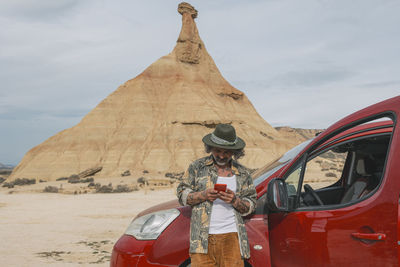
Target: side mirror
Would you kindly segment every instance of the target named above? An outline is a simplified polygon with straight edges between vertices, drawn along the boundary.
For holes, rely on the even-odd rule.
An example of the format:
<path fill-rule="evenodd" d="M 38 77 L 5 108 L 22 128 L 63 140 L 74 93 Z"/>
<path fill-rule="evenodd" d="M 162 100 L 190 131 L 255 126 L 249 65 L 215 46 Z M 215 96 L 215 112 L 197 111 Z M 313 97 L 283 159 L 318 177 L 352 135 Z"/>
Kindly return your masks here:
<path fill-rule="evenodd" d="M 267 192 L 267 205 L 269 209 L 269 211 L 274 212 L 286 212 L 289 210 L 289 206 L 288 195 L 286 184 L 284 180 L 280 178 L 275 178 L 270 181 L 268 185 Z"/>

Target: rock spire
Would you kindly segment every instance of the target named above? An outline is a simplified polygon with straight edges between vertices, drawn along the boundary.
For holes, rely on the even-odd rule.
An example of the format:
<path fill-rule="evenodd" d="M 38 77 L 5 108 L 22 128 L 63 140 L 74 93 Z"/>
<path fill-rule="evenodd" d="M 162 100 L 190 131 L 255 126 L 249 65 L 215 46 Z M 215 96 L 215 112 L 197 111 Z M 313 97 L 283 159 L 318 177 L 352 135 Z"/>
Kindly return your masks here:
<path fill-rule="evenodd" d="M 178 11 L 182 16 L 182 28 L 179 36 L 177 42 L 177 44 L 174 50 L 178 60 L 182 62 L 194 64 L 199 64 L 201 58 L 203 44 L 199 36 L 197 28 L 194 20 L 197 16 L 198 12 L 189 4 L 184 2 L 178 5 Z"/>

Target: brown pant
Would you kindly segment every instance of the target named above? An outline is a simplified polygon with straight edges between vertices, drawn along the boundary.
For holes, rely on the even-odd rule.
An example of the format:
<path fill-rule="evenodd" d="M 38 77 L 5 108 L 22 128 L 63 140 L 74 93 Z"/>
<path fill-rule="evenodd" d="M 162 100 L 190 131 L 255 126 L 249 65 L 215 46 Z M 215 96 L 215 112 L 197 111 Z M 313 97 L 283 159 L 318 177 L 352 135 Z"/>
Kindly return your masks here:
<path fill-rule="evenodd" d="M 238 235 L 237 233 L 227 233 L 225 234 L 210 234 L 208 238 L 208 254 L 194 253 L 190 254 L 192 267 L 243 267 L 244 265 L 241 255 L 239 246 Z"/>

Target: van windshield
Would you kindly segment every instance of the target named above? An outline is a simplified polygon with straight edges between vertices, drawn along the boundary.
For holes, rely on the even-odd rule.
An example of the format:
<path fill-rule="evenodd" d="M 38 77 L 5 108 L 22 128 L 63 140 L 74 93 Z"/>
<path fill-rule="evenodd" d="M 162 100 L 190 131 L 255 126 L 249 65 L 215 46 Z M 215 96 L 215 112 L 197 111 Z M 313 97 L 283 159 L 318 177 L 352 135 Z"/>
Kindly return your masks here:
<path fill-rule="evenodd" d="M 262 167 L 258 169 L 253 173 L 253 177 L 254 181 L 253 182 L 255 186 L 259 185 L 261 183 L 266 179 L 272 174 L 281 168 L 290 161 L 298 155 L 313 139 L 313 138 L 302 143 L 291 149 L 284 154 L 278 157 L 274 160 L 270 162 Z"/>

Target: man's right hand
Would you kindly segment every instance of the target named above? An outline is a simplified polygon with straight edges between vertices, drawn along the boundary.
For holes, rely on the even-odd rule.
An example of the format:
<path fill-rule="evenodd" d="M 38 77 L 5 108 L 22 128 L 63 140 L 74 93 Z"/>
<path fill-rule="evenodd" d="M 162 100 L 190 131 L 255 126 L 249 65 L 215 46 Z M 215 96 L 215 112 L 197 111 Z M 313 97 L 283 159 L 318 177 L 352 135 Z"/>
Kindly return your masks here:
<path fill-rule="evenodd" d="M 212 202 L 218 197 L 218 191 L 217 191 L 212 188 L 209 188 L 207 189 L 203 191 L 202 190 L 202 195 L 206 198 L 204 199 Z"/>
<path fill-rule="evenodd" d="M 191 205 L 195 205 L 205 201 L 208 201 L 213 202 L 218 196 L 218 192 L 212 188 L 211 188 L 206 189 L 206 190 L 198 192 L 193 192 L 189 194 L 187 200 L 187 204 Z"/>

